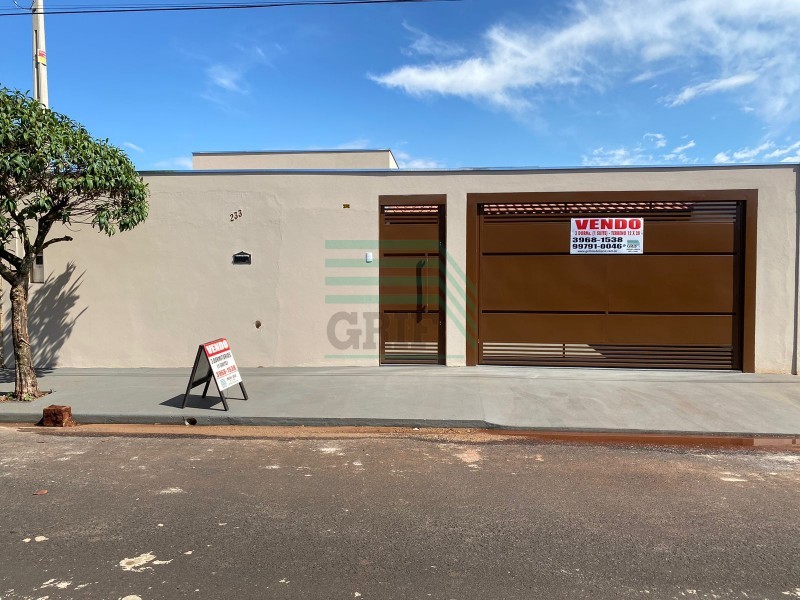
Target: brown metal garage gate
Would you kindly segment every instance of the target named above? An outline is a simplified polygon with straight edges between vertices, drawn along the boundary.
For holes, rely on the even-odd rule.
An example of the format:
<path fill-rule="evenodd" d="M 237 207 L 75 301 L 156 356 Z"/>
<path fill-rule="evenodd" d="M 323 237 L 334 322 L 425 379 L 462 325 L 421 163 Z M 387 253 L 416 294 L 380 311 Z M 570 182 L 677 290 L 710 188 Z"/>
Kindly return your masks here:
<path fill-rule="evenodd" d="M 744 201 L 675 201 L 668 192 L 655 201 L 587 202 L 577 193 L 569 197 L 576 200 L 559 202 L 476 202 L 472 209 L 477 211 L 473 244 L 473 281 L 477 281 L 477 360 L 478 364 L 716 369 L 742 369 Z M 643 254 L 570 255 L 570 219 L 581 217 L 638 217 L 644 220 Z"/>

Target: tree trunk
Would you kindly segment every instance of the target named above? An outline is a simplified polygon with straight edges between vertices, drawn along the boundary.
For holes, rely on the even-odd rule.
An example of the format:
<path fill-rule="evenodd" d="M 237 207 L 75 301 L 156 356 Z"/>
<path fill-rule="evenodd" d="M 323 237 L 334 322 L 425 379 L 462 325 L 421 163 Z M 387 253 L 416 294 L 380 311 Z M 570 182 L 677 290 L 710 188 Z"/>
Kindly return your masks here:
<path fill-rule="evenodd" d="M 5 364 L 5 344 L 4 346 L 5 339 L 4 335 L 3 310 L 3 281 L 0 277 L 0 369 L 4 369 L 6 365 Z"/>
<path fill-rule="evenodd" d="M 12 333 L 15 361 L 15 369 L 16 375 L 14 396 L 18 400 L 30 400 L 38 398 L 42 395 L 39 389 L 34 369 L 28 329 L 28 285 L 26 279 L 22 283 L 12 285 L 10 292 L 12 319 Z"/>

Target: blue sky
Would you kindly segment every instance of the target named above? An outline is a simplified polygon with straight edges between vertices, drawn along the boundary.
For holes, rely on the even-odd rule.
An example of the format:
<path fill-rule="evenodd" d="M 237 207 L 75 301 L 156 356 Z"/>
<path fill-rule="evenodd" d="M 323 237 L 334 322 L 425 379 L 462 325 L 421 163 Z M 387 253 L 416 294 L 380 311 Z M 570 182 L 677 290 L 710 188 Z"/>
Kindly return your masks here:
<path fill-rule="evenodd" d="M 391 148 L 404 168 L 427 168 L 800 162 L 800 0 L 585 0 L 581 2 L 526 2 L 518 0 L 466 0 L 456 3 L 334 7 L 310 7 L 199 12 L 49 16 L 46 25 L 51 108 L 81 121 L 92 133 L 124 147 L 140 169 L 188 168 L 191 151 L 347 148 Z M 0 86 L 31 90 L 31 17 L 0 17 Z M 45 0 L 50 9 L 69 0 Z"/>

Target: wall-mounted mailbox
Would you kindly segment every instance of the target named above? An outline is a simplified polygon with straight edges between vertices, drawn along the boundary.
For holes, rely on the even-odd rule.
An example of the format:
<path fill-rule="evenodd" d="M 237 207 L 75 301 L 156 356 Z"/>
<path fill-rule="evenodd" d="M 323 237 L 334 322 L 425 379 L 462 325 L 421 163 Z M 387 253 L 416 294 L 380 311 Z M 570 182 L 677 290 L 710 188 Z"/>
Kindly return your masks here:
<path fill-rule="evenodd" d="M 247 265 L 251 264 L 251 254 L 243 251 L 241 251 L 233 255 L 233 264 L 238 265 L 243 265 L 247 264 Z"/>

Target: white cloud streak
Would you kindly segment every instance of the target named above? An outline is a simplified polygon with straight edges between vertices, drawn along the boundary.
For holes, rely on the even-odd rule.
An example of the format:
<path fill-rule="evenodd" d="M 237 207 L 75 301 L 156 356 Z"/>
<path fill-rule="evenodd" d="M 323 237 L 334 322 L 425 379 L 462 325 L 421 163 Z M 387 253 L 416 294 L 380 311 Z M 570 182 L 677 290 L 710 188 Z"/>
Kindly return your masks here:
<path fill-rule="evenodd" d="M 232 97 L 247 97 L 251 92 L 253 78 L 263 74 L 259 69 L 271 65 L 274 57 L 285 52 L 278 44 L 267 45 L 266 49 L 256 43 L 235 43 L 226 51 L 219 53 L 213 59 L 207 56 L 183 51 L 187 56 L 204 63 L 203 71 L 205 79 L 205 88 L 199 95 L 205 99 L 226 107 Z"/>
<path fill-rule="evenodd" d="M 662 133 L 649 133 L 642 135 L 643 142 L 633 147 L 624 146 L 616 147 L 598 147 L 589 154 L 582 156 L 582 165 L 587 166 L 637 166 L 698 163 L 698 159 L 686 153 L 697 146 L 696 142 L 692 140 L 676 147 L 672 151 L 665 153 L 657 152 L 667 146 L 667 138 Z"/>
<path fill-rule="evenodd" d="M 720 79 L 717 79 L 692 86 L 685 87 L 679 94 L 667 102 L 670 107 L 680 106 L 700 96 L 736 89 L 736 88 L 753 83 L 758 79 L 757 73 L 744 73 Z"/>
<path fill-rule="evenodd" d="M 729 154 L 725 152 L 717 153 L 713 159 L 714 164 L 724 164 L 731 163 L 732 160 Z"/>
<path fill-rule="evenodd" d="M 779 148 L 765 155 L 765 159 L 772 159 L 777 158 L 783 156 L 800 149 L 800 141 L 795 142 L 795 143 L 783 148 Z"/>
<path fill-rule="evenodd" d="M 720 152 L 714 157 L 713 162 L 717 164 L 740 163 L 750 163 L 754 162 L 765 163 L 777 162 L 787 163 L 800 162 L 800 140 L 783 147 L 775 147 L 778 145 L 774 141 L 768 140 L 754 147 L 747 147 L 736 150 L 728 150 Z"/>
<path fill-rule="evenodd" d="M 400 169 L 415 169 L 424 170 L 443 169 L 447 167 L 444 163 L 432 159 L 424 158 L 416 158 L 403 151 L 395 151 L 394 154 L 395 158 Z"/>
<path fill-rule="evenodd" d="M 224 64 L 217 63 L 209 66 L 206 70 L 206 75 L 208 80 L 212 85 L 227 91 L 241 94 L 245 94 L 247 90 L 245 86 L 244 79 L 245 72 L 243 69 Z"/>
<path fill-rule="evenodd" d="M 737 151 L 733 152 L 732 157 L 734 162 L 750 162 L 766 151 L 774 147 L 774 143 L 770 142 L 766 142 L 754 148 L 744 148 Z"/>
<path fill-rule="evenodd" d="M 123 146 L 130 149 L 140 153 L 145 153 L 144 149 L 137 145 L 131 142 L 125 141 L 127 142 L 123 142 Z"/>
<path fill-rule="evenodd" d="M 618 148 L 610 148 L 600 147 L 595 149 L 588 155 L 582 156 L 582 164 L 585 166 L 640 166 L 653 164 L 655 160 L 654 156 L 645 152 L 641 147 L 629 148 L 623 146 Z"/>
<path fill-rule="evenodd" d="M 483 48 L 474 55 L 418 65 L 409 64 L 371 78 L 383 85 L 414 95 L 456 96 L 513 110 L 530 107 L 538 93 L 584 89 L 603 90 L 618 84 L 657 79 L 669 70 L 671 86 L 680 86 L 666 101 L 676 107 L 710 94 L 735 94 L 744 106 L 752 107 L 766 121 L 797 120 L 800 111 L 792 110 L 800 101 L 800 47 L 795 36 L 800 27 L 800 2 L 785 0 L 622 0 L 590 0 L 574 4 L 569 18 L 554 26 L 493 25 L 484 35 Z M 687 81 L 674 83 L 678 73 L 687 73 Z M 701 84 L 688 79 L 702 76 Z"/>
<path fill-rule="evenodd" d="M 667 145 L 667 141 L 664 135 L 660 133 L 646 133 L 643 137 L 643 139 L 648 140 L 652 140 L 654 143 L 656 148 L 662 148 Z"/>
<path fill-rule="evenodd" d="M 410 25 L 404 21 L 403 27 L 415 37 L 409 48 L 404 52 L 408 55 L 430 56 L 439 59 L 447 59 L 462 55 L 465 50 L 458 44 L 438 39 L 426 32 Z"/>
<path fill-rule="evenodd" d="M 696 143 L 694 140 L 690 140 L 690 141 L 683 145 L 676 147 L 673 151 L 673 153 L 679 154 L 684 152 L 689 149 L 696 147 Z"/>

